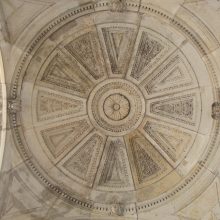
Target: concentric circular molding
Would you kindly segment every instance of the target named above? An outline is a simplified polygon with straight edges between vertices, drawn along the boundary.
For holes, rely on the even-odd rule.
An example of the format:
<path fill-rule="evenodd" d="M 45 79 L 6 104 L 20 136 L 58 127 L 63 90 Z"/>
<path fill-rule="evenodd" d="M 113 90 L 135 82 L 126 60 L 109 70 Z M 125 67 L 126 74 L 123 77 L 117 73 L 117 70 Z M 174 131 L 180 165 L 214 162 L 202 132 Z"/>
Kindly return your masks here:
<path fill-rule="evenodd" d="M 99 21 L 106 12 L 107 3 L 93 5 L 89 5 L 69 11 L 52 22 L 36 37 L 27 49 L 15 73 L 14 82 L 11 92 L 13 98 L 19 97 L 29 107 L 22 106 L 22 113 L 11 113 L 11 119 L 16 143 L 21 154 L 32 171 L 41 181 L 55 193 L 60 195 L 66 200 L 87 209 L 95 209 L 108 214 L 113 204 L 124 203 L 124 214 L 136 212 L 136 202 L 138 211 L 155 207 L 186 190 L 206 171 L 203 167 L 208 165 L 218 146 L 219 125 L 217 120 L 212 122 L 206 127 L 212 129 L 208 145 L 196 151 L 198 134 L 202 134 L 204 123 L 207 119 L 200 113 L 206 111 L 209 106 L 204 105 L 201 99 L 201 88 L 202 81 L 199 77 L 198 70 L 205 71 L 193 63 L 194 59 L 206 65 L 209 72 L 205 72 L 206 76 L 212 77 L 213 88 L 218 88 L 218 82 L 215 78 L 215 68 L 207 55 L 202 61 L 201 57 L 207 54 L 209 49 L 199 36 L 180 19 L 173 19 L 163 12 L 150 7 L 128 4 L 130 10 L 135 12 L 122 12 L 135 14 L 137 7 L 148 16 L 153 14 L 155 22 L 164 20 L 169 30 L 160 32 L 146 21 L 142 21 L 139 30 L 134 22 L 127 23 L 117 13 L 118 23 L 112 23 L 109 19 Z M 84 27 L 80 19 L 87 19 L 87 11 L 90 16 L 95 15 L 95 27 Z M 78 26 L 74 24 L 67 34 L 62 31 L 62 27 L 74 20 L 78 21 Z M 194 163 L 189 159 L 194 152 L 198 153 L 198 163 Z M 86 199 L 88 190 L 92 190 L 90 199 Z M 168 40 L 169 32 L 174 36 L 173 41 Z M 92 7 L 99 8 L 99 12 L 91 12 Z M 218 98 L 215 94 L 209 94 L 210 101 L 214 101 L 213 95 Z M 179 45 L 175 38 L 183 40 Z M 62 178 L 62 186 L 57 186 Z M 206 155 L 200 156 L 205 149 Z M 30 155 L 34 155 L 35 159 L 31 159 Z M 16 126 L 21 123 L 23 128 Z M 40 163 L 43 171 L 38 168 Z M 163 189 L 157 188 L 163 184 Z M 191 53 L 196 56 L 193 60 Z M 114 199 L 111 195 L 114 190 Z M 156 189 L 151 191 L 153 185 Z"/>
<path fill-rule="evenodd" d="M 145 101 L 141 93 L 137 87 L 128 81 L 120 79 L 112 79 L 104 81 L 100 84 L 92 91 L 88 101 L 88 114 L 90 117 L 91 121 L 97 129 L 101 129 L 106 135 L 121 136 L 129 133 L 137 128 L 141 123 L 145 113 Z"/>

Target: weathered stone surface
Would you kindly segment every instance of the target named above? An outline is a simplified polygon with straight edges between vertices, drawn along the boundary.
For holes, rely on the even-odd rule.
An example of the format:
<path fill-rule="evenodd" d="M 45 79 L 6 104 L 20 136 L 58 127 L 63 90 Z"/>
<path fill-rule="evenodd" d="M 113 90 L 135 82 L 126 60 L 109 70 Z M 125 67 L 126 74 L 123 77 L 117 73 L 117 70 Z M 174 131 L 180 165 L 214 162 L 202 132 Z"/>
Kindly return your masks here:
<path fill-rule="evenodd" d="M 0 0 L 1 37 L 0 46 L 3 56 L 5 74 L 1 62 L 0 76 L 2 88 L 0 106 L 1 152 L 5 152 L 0 178 L 0 218 L 4 220 L 57 219 L 95 219 L 132 219 L 179 220 L 186 219 L 211 220 L 220 218 L 219 204 L 220 118 L 220 67 L 219 63 L 220 55 L 219 12 L 220 2 L 216 0 L 163 0 L 96 0 L 92 1 L 84 0 L 40 0 Z"/>

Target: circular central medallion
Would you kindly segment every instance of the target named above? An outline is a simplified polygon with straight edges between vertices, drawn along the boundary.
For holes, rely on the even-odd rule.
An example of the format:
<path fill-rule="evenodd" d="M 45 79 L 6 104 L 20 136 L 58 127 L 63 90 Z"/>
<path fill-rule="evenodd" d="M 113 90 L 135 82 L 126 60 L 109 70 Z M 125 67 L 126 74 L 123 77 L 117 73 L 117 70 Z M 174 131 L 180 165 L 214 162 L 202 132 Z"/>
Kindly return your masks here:
<path fill-rule="evenodd" d="M 105 114 L 108 118 L 112 120 L 117 121 L 121 120 L 127 117 L 130 111 L 130 103 L 126 96 L 122 95 L 118 93 L 117 94 L 113 94 L 106 98 L 105 103 L 104 101 L 104 106 L 103 106 Z"/>
<path fill-rule="evenodd" d="M 90 95 L 87 108 L 90 119 L 93 125 L 98 129 L 102 131 L 106 134 L 113 136 L 121 136 L 127 134 L 131 131 L 137 128 L 141 123 L 145 113 L 145 101 L 142 94 L 138 88 L 133 84 L 127 80 L 119 79 L 111 79 L 103 82 L 97 85 L 93 90 Z"/>
<path fill-rule="evenodd" d="M 86 13 L 86 5 L 79 10 L 79 16 L 71 9 L 44 28 L 25 51 L 18 66 L 10 94 L 14 97 L 20 96 L 22 108 L 15 114 L 9 114 L 16 146 L 32 172 L 48 189 L 65 202 L 101 215 L 106 219 L 105 215 L 116 215 L 122 204 L 124 218 L 157 208 L 174 199 L 182 204 L 187 204 L 213 180 L 205 178 L 206 166 L 217 167 L 217 159 L 212 156 L 218 151 L 220 134 L 218 122 L 211 119 L 211 104 L 217 101 L 217 80 L 209 79 L 212 75 L 217 78 L 212 72 L 219 72 L 211 63 L 211 59 L 202 59 L 207 48 L 202 47 L 207 44 L 193 32 L 193 28 L 178 19 L 170 20 L 169 16 L 148 6 L 140 26 L 134 13 L 124 11 L 124 17 L 129 18 L 129 22 L 117 16 L 112 20 L 112 12 L 108 12 L 105 4 L 103 10 L 98 5 L 98 12 L 91 13 L 89 5 L 88 15 L 83 16 L 81 12 Z M 200 178 L 204 178 L 203 183 L 195 195 L 194 191 Z M 186 188 L 190 188 L 189 194 L 193 194 L 184 201 Z M 208 102 L 204 102 L 202 95 L 209 97 Z M 154 12 L 156 16 L 151 16 Z"/>

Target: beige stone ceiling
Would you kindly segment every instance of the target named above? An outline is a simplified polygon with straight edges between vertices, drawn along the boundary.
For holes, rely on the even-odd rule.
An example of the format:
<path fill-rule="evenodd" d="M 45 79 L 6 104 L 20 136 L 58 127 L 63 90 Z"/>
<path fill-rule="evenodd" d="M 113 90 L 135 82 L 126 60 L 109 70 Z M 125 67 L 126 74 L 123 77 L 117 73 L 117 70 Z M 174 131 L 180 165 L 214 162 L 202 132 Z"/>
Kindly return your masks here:
<path fill-rule="evenodd" d="M 141 0 L 113 0 L 99 1 L 75 0 L 71 1 L 41 0 L 0 0 L 0 15 L 1 27 L 0 44 L 4 68 L 0 68 L 2 91 L 1 111 L 2 125 L 0 152 L 5 152 L 0 155 L 3 160 L 0 176 L 0 220 L 14 220 L 103 219 L 196 220 L 220 220 L 219 181 L 220 154 L 219 149 L 220 133 L 220 92 L 219 88 L 220 76 L 219 67 L 220 55 L 219 51 L 220 31 L 220 2 L 216 0 Z"/>

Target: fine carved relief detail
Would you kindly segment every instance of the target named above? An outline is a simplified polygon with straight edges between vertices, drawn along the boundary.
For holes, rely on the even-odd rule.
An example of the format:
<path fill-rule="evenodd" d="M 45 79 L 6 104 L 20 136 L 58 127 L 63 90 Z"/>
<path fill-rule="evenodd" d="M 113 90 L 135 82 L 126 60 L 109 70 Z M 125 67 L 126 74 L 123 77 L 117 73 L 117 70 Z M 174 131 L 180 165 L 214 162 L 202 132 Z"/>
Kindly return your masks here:
<path fill-rule="evenodd" d="M 111 72 L 115 75 L 125 75 L 127 70 L 131 55 L 134 44 L 134 40 L 136 35 L 136 31 L 132 28 L 126 27 L 109 27 L 107 28 L 102 28 L 102 32 L 107 52 L 110 63 L 111 68 Z"/>
<path fill-rule="evenodd" d="M 179 53 L 177 53 L 168 58 L 167 60 L 149 75 L 144 82 L 144 88 L 149 95 L 157 93 L 166 92 L 168 92 L 182 88 L 188 88 L 194 84 L 197 85 L 194 78 L 194 73 L 189 63 L 186 59 L 183 54 Z"/>
<path fill-rule="evenodd" d="M 154 36 L 150 33 L 144 31 L 141 36 L 134 62 L 131 73 L 131 77 L 137 80 L 138 82 L 142 77 L 142 76 L 153 68 L 154 68 L 157 63 L 161 61 L 161 59 L 168 55 L 168 53 L 170 50 L 170 45 L 164 39 L 164 41 Z"/>
<path fill-rule="evenodd" d="M 124 216 L 125 206 L 123 203 L 114 203 L 116 204 L 112 204 L 111 211 L 110 210 L 110 215 L 123 216 Z"/>
<path fill-rule="evenodd" d="M 114 79 L 108 80 L 100 84 L 95 88 L 90 96 L 88 104 L 90 110 L 89 114 L 91 122 L 98 129 L 102 129 L 106 134 L 116 136 L 120 136 L 125 134 L 136 128 L 141 122 L 143 118 L 145 108 L 144 99 L 141 93 L 137 87 L 129 82 L 125 80 L 119 79 Z"/>
<path fill-rule="evenodd" d="M 109 138 L 107 141 L 107 145 L 104 154 L 100 167 L 100 175 L 98 179 L 97 187 L 101 189 L 112 190 L 112 189 L 121 190 L 125 190 L 133 187 L 132 184 L 132 180 L 130 168 L 128 161 L 126 150 L 123 139 L 121 138 Z"/>
<path fill-rule="evenodd" d="M 39 91 L 38 93 L 37 106 L 37 117 L 39 121 L 41 121 L 60 117 L 66 115 L 73 115 L 78 113 L 78 114 L 83 111 L 84 103 L 80 100 L 73 99 L 69 98 L 59 95 L 49 92 L 43 91 Z"/>
<path fill-rule="evenodd" d="M 220 102 L 215 102 L 214 104 L 213 102 L 212 109 L 212 118 L 215 120 L 220 120 Z"/>
<path fill-rule="evenodd" d="M 71 173 L 84 181 L 91 186 L 94 180 L 98 165 L 99 165 L 100 158 L 102 154 L 104 138 L 98 135 L 99 134 L 94 134 L 93 136 L 89 138 L 89 140 L 80 147 L 63 165 L 63 167 L 69 171 Z"/>
<path fill-rule="evenodd" d="M 18 98 L 14 99 L 9 99 L 8 104 L 8 109 L 10 113 L 17 113 L 21 111 L 21 100 Z"/>
<path fill-rule="evenodd" d="M 101 52 L 100 46 L 96 35 L 92 32 L 84 34 L 83 35 L 75 39 L 67 45 L 65 47 L 85 68 L 93 77 L 96 81 L 97 80 L 101 78 L 105 75 L 104 70 L 105 72 L 103 64 L 104 62 L 102 57 Z"/>
<path fill-rule="evenodd" d="M 197 118 L 198 120 L 199 116 L 198 110 L 200 109 L 199 104 L 199 95 L 195 92 L 190 92 L 192 93 L 187 93 L 183 95 L 181 94 L 176 95 L 173 97 L 165 97 L 158 101 L 154 100 L 150 103 L 150 113 L 152 113 L 152 115 L 156 115 L 166 119 L 170 119 L 175 121 L 176 123 L 180 122 L 187 125 L 196 127 L 197 123 Z"/>
<path fill-rule="evenodd" d="M 128 99 L 124 96 L 116 93 L 116 94 L 111 95 L 105 100 L 103 108 L 106 115 L 106 116 L 112 120 L 117 121 L 121 120 L 127 117 L 130 111 L 130 103 Z"/>
<path fill-rule="evenodd" d="M 63 89 L 67 89 L 78 94 L 83 97 L 87 96 L 92 84 L 88 78 L 84 76 L 83 72 L 80 69 L 74 61 L 69 59 L 63 55 L 62 56 L 61 52 L 56 54 L 50 62 L 45 71 L 41 79 L 41 81 L 52 85 L 52 89 L 54 85 L 55 86 L 60 87 L 60 91 L 63 87 Z"/>
<path fill-rule="evenodd" d="M 111 11 L 116 12 L 123 12 L 125 11 L 127 7 L 126 4 L 126 0 L 112 0 L 110 1 Z"/>
<path fill-rule="evenodd" d="M 82 119 L 84 120 L 73 121 L 75 122 L 68 123 L 50 128 L 49 128 L 40 132 L 43 138 L 46 145 L 54 157 L 55 158 L 59 157 L 62 153 L 72 148 L 91 130 L 90 124 L 88 123 L 86 119 Z"/>
<path fill-rule="evenodd" d="M 90 14 L 86 17 L 87 6 L 66 14 L 68 22 L 64 16 L 50 27 L 48 31 L 35 41 L 29 53 L 34 56 L 27 59 L 30 63 L 25 62 L 24 70 L 19 70 L 21 75 L 26 72 L 25 78 L 14 78 L 23 83 L 12 90 L 13 98 L 17 90 L 22 94 L 21 108 L 11 106 L 13 114 L 12 123 L 19 122 L 19 126 L 12 127 L 21 154 L 28 149 L 35 160 L 30 167 L 42 183 L 57 195 L 59 193 L 60 198 L 83 208 L 100 210 L 114 216 L 126 216 L 129 212 L 130 203 L 135 203 L 132 213 L 141 212 L 142 200 L 145 207 L 154 207 L 152 200 L 162 204 L 166 199 L 160 201 L 157 197 L 165 199 L 170 190 L 173 194 L 175 188 L 186 175 L 191 176 L 191 164 L 198 161 L 192 161 L 191 150 L 200 153 L 200 148 L 196 149 L 198 142 L 194 141 L 199 128 L 205 140 L 211 126 L 210 122 L 204 133 L 201 125 L 204 124 L 204 117 L 206 110 L 202 109 L 201 95 L 199 82 L 205 82 L 199 78 L 206 71 L 200 71 L 200 65 L 193 63 L 192 57 L 188 57 L 191 47 L 190 38 L 195 35 L 186 37 L 187 33 L 183 28 L 180 33 L 175 31 L 175 25 L 171 19 L 163 24 L 168 26 L 165 32 L 156 26 L 161 20 L 156 21 L 160 13 L 155 14 L 155 17 L 145 22 L 149 15 L 156 12 L 148 6 L 138 9 L 138 4 L 133 8 L 131 1 L 127 2 L 128 7 L 135 10 L 148 11 L 148 16 L 140 16 L 132 12 L 118 13 L 106 12 L 111 4 L 105 2 L 91 5 Z M 214 103 L 212 118 L 219 119 L 219 104 Z M 109 198 L 115 195 L 120 198 L 115 202 L 109 202 Z M 72 14 L 79 16 L 76 20 L 71 21 Z M 38 169 L 36 165 L 40 164 L 45 176 Z M 60 30 L 54 35 L 53 25 Z M 114 7 L 126 2 L 118 0 Z M 71 25 L 62 28 L 63 21 Z M 27 91 L 34 95 L 27 99 Z M 117 7 L 113 11 L 124 11 Z M 51 30 L 54 37 L 45 38 L 50 35 Z M 214 96 L 207 91 L 207 97 Z M 174 25 L 169 29 L 170 21 Z M 38 44 L 38 39 L 43 46 Z M 35 44 L 40 46 L 35 49 Z M 27 72 L 25 66 L 29 66 Z M 181 37 L 184 30 L 185 35 Z"/>
<path fill-rule="evenodd" d="M 189 148 L 190 147 L 190 143 L 192 143 L 192 136 L 189 132 L 187 133 L 183 131 L 179 128 L 176 128 L 156 122 L 151 121 L 147 121 L 145 125 L 144 126 L 144 130 L 168 156 L 174 163 L 181 157 L 183 153 L 185 154 Z"/>
<path fill-rule="evenodd" d="M 130 148 L 131 156 L 133 160 L 134 166 L 133 168 L 136 174 L 138 182 L 138 184 L 142 184 L 143 183 L 159 177 L 161 177 L 165 174 L 166 174 L 169 169 L 169 165 L 161 155 L 147 139 L 137 133 L 138 134 L 133 134 L 132 136 L 128 137 L 128 144 Z"/>

